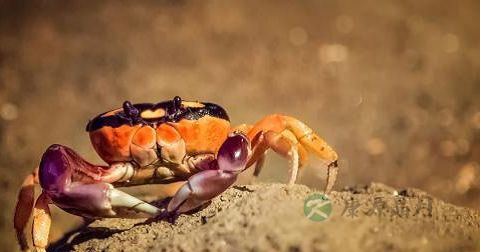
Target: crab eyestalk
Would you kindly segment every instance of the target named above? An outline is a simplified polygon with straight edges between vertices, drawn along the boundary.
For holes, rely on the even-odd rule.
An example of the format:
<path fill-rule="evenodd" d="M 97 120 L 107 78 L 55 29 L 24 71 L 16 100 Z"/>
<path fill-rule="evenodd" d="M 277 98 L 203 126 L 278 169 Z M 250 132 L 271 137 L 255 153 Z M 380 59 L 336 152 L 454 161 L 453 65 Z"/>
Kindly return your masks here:
<path fill-rule="evenodd" d="M 125 101 L 123 104 L 123 109 L 125 114 L 129 117 L 133 118 L 137 118 L 139 115 L 139 111 L 138 109 L 134 107 L 130 101 Z"/>
<path fill-rule="evenodd" d="M 182 104 L 182 100 L 181 97 L 177 96 L 176 95 L 173 99 L 173 102 L 174 110 L 177 111 L 181 108 Z"/>
<path fill-rule="evenodd" d="M 234 133 L 227 138 L 220 148 L 217 155 L 216 164 L 212 166 L 212 170 L 205 170 L 194 175 L 189 178 L 186 184 L 181 187 L 170 202 L 167 208 L 168 212 L 182 213 L 187 212 L 200 206 L 212 199 L 226 190 L 236 181 L 237 175 L 245 169 L 248 159 L 250 151 L 250 145 L 247 137 L 240 133 Z"/>

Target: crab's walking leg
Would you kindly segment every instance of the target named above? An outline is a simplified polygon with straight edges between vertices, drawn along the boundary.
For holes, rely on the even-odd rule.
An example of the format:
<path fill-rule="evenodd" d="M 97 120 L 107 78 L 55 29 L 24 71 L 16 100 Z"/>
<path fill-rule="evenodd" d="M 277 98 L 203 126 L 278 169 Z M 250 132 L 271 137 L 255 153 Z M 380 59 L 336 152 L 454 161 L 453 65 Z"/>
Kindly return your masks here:
<path fill-rule="evenodd" d="M 258 177 L 264 165 L 265 161 L 265 154 L 261 155 L 260 155 L 255 164 L 255 168 L 253 173 L 254 177 Z"/>
<path fill-rule="evenodd" d="M 170 202 L 167 208 L 168 212 L 183 213 L 196 208 L 207 202 L 224 191 L 234 183 L 239 173 L 245 169 L 250 151 L 249 141 L 246 136 L 240 133 L 232 133 L 225 141 L 220 148 L 217 155 L 217 159 L 213 161 L 216 165 L 211 165 L 212 169 L 199 172 L 189 178 L 187 182 L 180 188 Z"/>
<path fill-rule="evenodd" d="M 34 187 L 38 182 L 38 166 L 34 171 L 25 178 L 22 184 L 18 197 L 14 218 L 14 227 L 16 231 L 17 239 L 22 251 L 28 250 L 28 246 L 24 231 L 28 221 L 31 215 L 34 204 Z"/>
<path fill-rule="evenodd" d="M 337 177 L 339 168 L 336 160 L 328 165 L 327 176 L 327 182 L 325 190 L 326 193 L 330 192 L 334 185 Z"/>
<path fill-rule="evenodd" d="M 37 252 L 44 252 L 48 244 L 48 238 L 51 222 L 51 217 L 49 208 L 48 204 L 49 200 L 48 196 L 44 193 L 42 193 L 37 200 L 34 207 L 33 212 L 33 220 L 32 233 L 33 243 L 35 248 Z"/>
<path fill-rule="evenodd" d="M 324 190 L 328 193 L 332 188 L 335 182 L 338 169 L 336 165 L 336 161 L 338 157 L 334 150 L 310 128 L 300 121 L 292 117 L 275 114 L 266 117 L 255 124 L 248 132 L 249 139 L 252 139 L 253 152 L 252 156 L 247 165 L 247 167 L 251 165 L 259 159 L 266 150 L 270 148 L 281 155 L 287 157 L 290 162 L 290 175 L 289 184 L 294 184 L 298 170 L 306 162 L 308 157 L 307 153 L 310 152 L 314 154 L 319 158 L 330 162 L 328 172 L 327 184 Z"/>
<path fill-rule="evenodd" d="M 295 183 L 297 176 L 299 167 L 303 166 L 306 161 L 307 156 L 304 148 L 297 142 L 295 138 L 289 135 L 288 132 L 278 133 L 271 131 L 266 131 L 258 134 L 254 139 L 252 143 L 254 147 L 252 157 L 247 165 L 248 167 L 255 162 L 261 161 L 264 157 L 264 152 L 271 148 L 273 150 L 277 153 L 289 159 L 289 173 L 290 174 L 288 184 L 291 185 Z M 255 168 L 257 173 L 261 172 L 257 166 Z"/>

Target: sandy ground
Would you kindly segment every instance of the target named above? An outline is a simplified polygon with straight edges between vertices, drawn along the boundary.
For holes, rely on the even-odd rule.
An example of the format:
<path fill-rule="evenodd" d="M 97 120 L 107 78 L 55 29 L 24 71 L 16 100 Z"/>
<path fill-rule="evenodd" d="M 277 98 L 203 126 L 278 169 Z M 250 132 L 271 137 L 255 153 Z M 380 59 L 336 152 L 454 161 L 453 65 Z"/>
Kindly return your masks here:
<path fill-rule="evenodd" d="M 396 190 L 383 184 L 373 183 L 367 186 L 358 186 L 329 194 L 333 209 L 329 218 L 321 222 L 315 222 L 306 218 L 303 211 L 304 200 L 311 195 L 319 192 L 302 185 L 288 186 L 281 184 L 261 184 L 233 187 L 217 198 L 206 208 L 193 214 L 180 216 L 174 225 L 166 221 L 152 222 L 141 220 L 111 219 L 99 220 L 65 238 L 66 242 L 63 247 L 58 244 L 49 251 L 235 251 L 469 251 L 480 251 L 480 211 L 462 207 L 458 207 L 433 198 L 431 216 L 428 210 L 428 196 L 425 192 L 415 189 Z M 391 216 L 391 209 L 395 206 L 394 199 L 396 194 L 406 201 L 404 206 L 411 210 L 408 217 Z M 369 209 L 373 208 L 373 202 L 375 197 L 382 197 L 386 204 L 384 215 L 380 216 L 378 210 L 369 217 Z M 342 215 L 346 203 L 356 202 L 360 203 L 358 217 L 348 216 L 348 210 Z M 419 198 L 424 206 L 416 216 L 412 216 L 418 206 Z"/>

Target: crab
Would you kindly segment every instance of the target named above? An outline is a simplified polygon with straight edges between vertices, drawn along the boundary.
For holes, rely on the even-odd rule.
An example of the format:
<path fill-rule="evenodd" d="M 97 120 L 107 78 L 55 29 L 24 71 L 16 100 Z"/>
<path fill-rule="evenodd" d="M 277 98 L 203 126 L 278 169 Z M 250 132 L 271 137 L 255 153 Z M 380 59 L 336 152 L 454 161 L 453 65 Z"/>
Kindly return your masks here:
<path fill-rule="evenodd" d="M 262 167 L 266 151 L 270 149 L 284 157 L 290 161 L 288 186 L 294 184 L 299 170 L 306 163 L 309 152 L 327 162 L 327 177 L 325 192 L 329 193 L 334 185 L 338 171 L 336 152 L 321 138 L 302 122 L 292 117 L 278 114 L 269 115 L 252 125 L 243 124 L 236 127 L 231 127 L 227 113 L 221 106 L 206 102 L 186 101 L 177 96 L 170 100 L 154 104 L 149 103 L 135 104 L 125 100 L 122 107 L 100 114 L 88 122 L 86 129 L 89 133 L 92 144 L 97 153 L 109 165 L 94 165 L 85 160 L 73 150 L 63 145 L 54 144 L 47 148 L 38 167 L 24 179 L 18 198 L 14 219 L 14 224 L 21 249 L 25 251 L 29 248 L 24 230 L 30 217 L 33 215 L 32 234 L 33 245 L 36 251 L 45 251 L 48 244 L 48 238 L 51 221 L 49 204 L 54 204 L 69 213 L 87 218 L 134 217 L 156 217 L 165 214 L 182 214 L 199 208 L 234 184 L 238 174 L 255 164 L 253 174 L 257 177 Z M 163 197 L 171 197 L 169 203 L 162 209 L 115 188 L 144 184 L 168 184 Z M 38 183 L 42 190 L 35 202 L 34 188 Z"/>

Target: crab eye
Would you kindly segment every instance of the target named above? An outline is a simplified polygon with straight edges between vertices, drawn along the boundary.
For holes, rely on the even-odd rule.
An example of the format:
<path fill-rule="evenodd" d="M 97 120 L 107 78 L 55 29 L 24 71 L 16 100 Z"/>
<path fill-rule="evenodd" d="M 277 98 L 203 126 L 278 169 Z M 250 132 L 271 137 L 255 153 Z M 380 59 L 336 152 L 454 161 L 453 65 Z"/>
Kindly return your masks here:
<path fill-rule="evenodd" d="M 129 101 L 125 101 L 123 104 L 123 108 L 125 115 L 132 117 L 137 117 L 139 114 L 139 110 L 133 106 L 131 102 Z"/>
<path fill-rule="evenodd" d="M 173 99 L 174 107 L 176 108 L 180 108 L 180 107 L 182 103 L 182 101 L 181 97 L 177 96 L 176 95 Z"/>
<path fill-rule="evenodd" d="M 125 113 L 128 113 L 126 112 L 130 111 L 130 109 L 132 106 L 132 105 L 130 101 L 124 101 L 123 105 L 122 106 Z"/>

